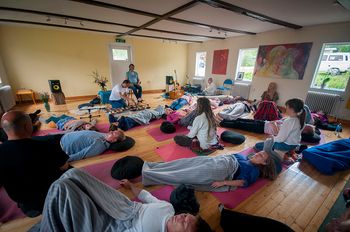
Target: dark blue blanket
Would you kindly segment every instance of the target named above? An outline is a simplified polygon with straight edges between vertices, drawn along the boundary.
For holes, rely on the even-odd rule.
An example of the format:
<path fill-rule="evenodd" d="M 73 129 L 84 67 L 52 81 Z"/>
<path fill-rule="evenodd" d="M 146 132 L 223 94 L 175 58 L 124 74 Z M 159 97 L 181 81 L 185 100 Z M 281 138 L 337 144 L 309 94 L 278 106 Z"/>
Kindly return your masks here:
<path fill-rule="evenodd" d="M 303 158 L 313 165 L 316 169 L 322 173 L 327 175 L 331 175 L 338 171 L 344 170 L 349 168 L 350 164 L 350 139 L 343 139 L 335 141 L 329 143 L 309 148 L 303 151 Z"/>

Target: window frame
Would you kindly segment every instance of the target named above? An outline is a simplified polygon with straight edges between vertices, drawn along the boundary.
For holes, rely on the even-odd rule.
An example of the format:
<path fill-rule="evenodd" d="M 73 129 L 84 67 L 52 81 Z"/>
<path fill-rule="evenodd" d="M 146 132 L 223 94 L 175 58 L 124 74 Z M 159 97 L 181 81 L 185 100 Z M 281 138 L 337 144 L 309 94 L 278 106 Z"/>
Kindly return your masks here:
<path fill-rule="evenodd" d="M 348 81 L 345 86 L 344 90 L 328 88 L 315 87 L 314 85 L 315 81 L 315 77 L 316 77 L 322 61 L 323 61 L 322 58 L 323 58 L 326 47 L 326 45 L 333 45 L 342 44 L 346 44 L 348 43 L 350 47 L 350 42 L 337 42 L 333 43 L 331 42 L 329 43 L 323 43 L 320 53 L 317 65 L 313 75 L 311 83 L 309 87 L 309 90 L 327 93 L 341 94 L 339 95 L 345 94 L 348 87 L 350 80 L 350 78 L 349 77 Z M 325 61 L 328 61 L 329 57 L 329 55 L 327 55 L 327 60 Z"/>
<path fill-rule="evenodd" d="M 259 47 L 255 47 L 251 48 L 240 48 L 238 52 L 238 56 L 236 68 L 235 73 L 234 80 L 238 82 L 247 83 L 252 83 L 253 79 L 254 75 L 253 77 L 255 66 L 256 60 L 257 54 L 258 56 Z M 244 50 L 253 50 L 256 49 L 257 53 L 255 58 L 255 62 L 253 66 L 253 70 L 252 79 L 250 80 L 245 80 L 243 74 L 243 80 L 237 79 L 239 73 L 241 73 L 240 69 L 239 71 L 242 61 L 242 57 L 241 55 Z"/>
<path fill-rule="evenodd" d="M 207 65 L 207 51 L 199 51 L 195 52 L 195 74 L 194 76 L 196 77 L 200 77 L 205 78 L 206 71 Z M 198 74 L 197 71 L 197 54 L 202 54 L 200 53 L 205 53 L 205 63 L 204 70 L 204 74 L 203 76 Z"/>

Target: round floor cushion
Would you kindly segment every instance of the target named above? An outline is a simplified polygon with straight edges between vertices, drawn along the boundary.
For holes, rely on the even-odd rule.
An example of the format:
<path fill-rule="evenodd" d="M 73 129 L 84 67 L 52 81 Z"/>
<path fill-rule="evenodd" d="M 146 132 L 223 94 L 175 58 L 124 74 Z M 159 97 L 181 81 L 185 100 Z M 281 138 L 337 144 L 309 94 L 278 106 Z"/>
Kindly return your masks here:
<path fill-rule="evenodd" d="M 126 156 L 116 161 L 113 166 L 111 170 L 111 176 L 115 179 L 119 180 L 126 179 L 133 179 L 139 177 L 142 173 L 142 169 L 144 162 L 142 159 L 136 156 Z"/>
<path fill-rule="evenodd" d="M 162 123 L 160 127 L 160 129 L 163 133 L 170 134 L 175 132 L 176 130 L 175 125 L 173 123 L 166 121 Z"/>
<path fill-rule="evenodd" d="M 110 150 L 119 151 L 125 151 L 129 149 L 134 146 L 135 142 L 135 140 L 133 138 L 126 136 L 125 140 L 116 142 L 115 143 L 111 143 L 109 148 Z"/>
<path fill-rule="evenodd" d="M 222 133 L 221 136 L 220 136 L 223 141 L 226 142 L 234 144 L 242 144 L 245 140 L 245 136 L 239 133 L 227 130 Z"/>

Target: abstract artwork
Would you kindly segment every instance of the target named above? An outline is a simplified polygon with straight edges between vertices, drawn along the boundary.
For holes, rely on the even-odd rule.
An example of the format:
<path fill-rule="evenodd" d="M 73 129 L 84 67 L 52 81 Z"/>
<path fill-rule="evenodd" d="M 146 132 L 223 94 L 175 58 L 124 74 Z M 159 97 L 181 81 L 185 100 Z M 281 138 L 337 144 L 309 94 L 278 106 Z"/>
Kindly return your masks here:
<path fill-rule="evenodd" d="M 258 54 L 255 65 L 254 73 L 254 77 L 269 77 L 291 79 L 299 80 L 303 79 L 303 77 L 309 56 L 312 45 L 312 43 L 297 43 L 293 44 L 269 45 L 259 46 Z"/>
<path fill-rule="evenodd" d="M 213 59 L 212 74 L 215 74 L 226 75 L 227 64 L 228 60 L 228 56 L 229 50 L 227 49 L 223 49 L 225 50 L 215 50 L 214 52 Z"/>

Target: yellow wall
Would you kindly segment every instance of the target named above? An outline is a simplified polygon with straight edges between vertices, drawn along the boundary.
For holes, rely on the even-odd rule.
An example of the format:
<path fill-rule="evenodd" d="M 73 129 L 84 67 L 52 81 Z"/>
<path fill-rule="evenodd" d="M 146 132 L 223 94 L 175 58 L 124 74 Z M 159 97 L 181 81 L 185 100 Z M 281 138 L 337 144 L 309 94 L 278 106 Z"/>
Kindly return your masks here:
<path fill-rule="evenodd" d="M 160 40 L 127 38 L 126 42 L 132 45 L 133 49 L 135 69 L 139 74 L 144 89 L 165 89 L 165 75 L 175 76 L 174 70 L 176 70 L 179 82 L 184 85 L 187 69 L 187 44 L 176 44 L 173 42 L 163 42 Z"/>
<path fill-rule="evenodd" d="M 108 44 L 114 41 L 114 36 L 107 34 L 50 28 L 13 25 L 0 25 L 0 56 L 2 57 L 9 82 L 14 90 L 21 88 L 27 88 L 32 89 L 37 92 L 42 91 L 49 91 L 48 79 L 57 79 L 61 80 L 61 85 L 66 96 L 79 96 L 96 94 L 99 88 L 94 82 L 90 75 L 92 71 L 96 69 L 105 76 L 110 77 L 110 71 L 108 53 Z M 176 69 L 179 77 L 184 78 L 187 67 L 187 44 L 175 44 L 163 43 L 159 40 L 128 38 L 127 43 L 133 45 L 134 63 L 146 90 L 165 88 L 165 75 L 173 74 L 173 69 Z"/>

